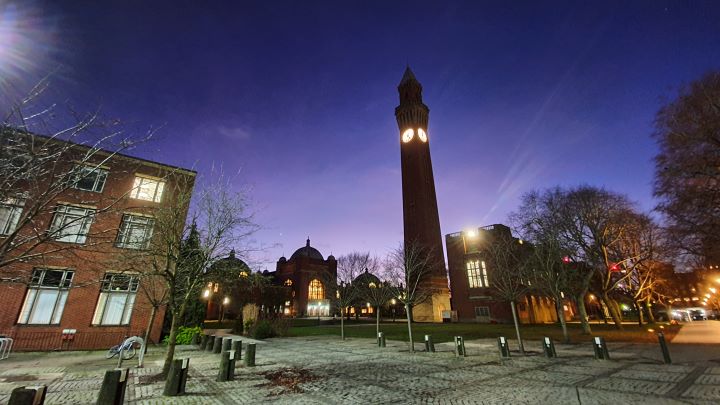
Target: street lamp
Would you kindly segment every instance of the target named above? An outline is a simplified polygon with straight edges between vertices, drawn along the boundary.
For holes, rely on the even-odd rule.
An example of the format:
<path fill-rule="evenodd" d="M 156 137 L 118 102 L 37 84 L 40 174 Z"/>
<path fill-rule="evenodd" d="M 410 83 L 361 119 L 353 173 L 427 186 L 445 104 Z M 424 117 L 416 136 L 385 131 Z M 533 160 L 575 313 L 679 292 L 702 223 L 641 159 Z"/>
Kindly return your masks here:
<path fill-rule="evenodd" d="M 391 310 L 393 318 L 393 324 L 395 321 L 395 306 L 397 301 L 394 297 L 392 300 L 391 298 Z"/>

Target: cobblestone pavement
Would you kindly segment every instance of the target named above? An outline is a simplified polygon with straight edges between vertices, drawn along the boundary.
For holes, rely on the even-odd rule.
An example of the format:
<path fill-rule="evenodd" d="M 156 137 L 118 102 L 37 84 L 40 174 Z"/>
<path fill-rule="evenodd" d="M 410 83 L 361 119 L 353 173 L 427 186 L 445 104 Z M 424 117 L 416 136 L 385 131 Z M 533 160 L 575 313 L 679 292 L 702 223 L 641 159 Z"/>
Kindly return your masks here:
<path fill-rule="evenodd" d="M 215 382 L 220 356 L 199 351 L 190 346 L 178 348 L 177 358 L 190 357 L 190 370 L 185 397 L 162 397 L 163 382 L 145 383 L 145 377 L 159 373 L 162 364 L 160 353 L 148 356 L 145 368 L 131 370 L 125 401 L 135 404 L 232 404 L 268 402 L 283 404 L 388 404 L 392 403 L 475 404 L 525 403 L 542 404 L 673 404 L 677 403 L 714 404 L 720 402 L 720 367 L 711 362 L 665 365 L 653 359 L 639 355 L 638 345 L 610 344 L 611 361 L 593 360 L 591 345 L 558 346 L 558 359 L 546 359 L 538 352 L 523 356 L 513 353 L 512 359 L 500 360 L 495 342 L 488 340 L 466 342 L 468 357 L 456 358 L 449 343 L 437 344 L 437 353 L 409 352 L 406 343 L 389 341 L 386 348 L 378 348 L 373 340 L 354 339 L 343 342 L 331 337 L 273 339 L 257 345 L 257 367 L 237 365 L 235 381 Z M 0 403 L 6 403 L 11 391 L 15 386 L 45 384 L 49 386 L 46 404 L 82 404 L 95 402 L 104 370 L 112 368 L 112 361 L 90 361 L 65 367 L 61 356 L 102 356 L 97 351 L 83 354 L 54 353 L 41 360 L 0 363 Z M 305 369 L 315 376 L 314 380 L 300 384 L 301 392 L 291 392 L 281 387 L 268 387 L 262 372 L 294 367 Z M 527 347 L 540 346 L 539 342 L 525 342 Z"/>

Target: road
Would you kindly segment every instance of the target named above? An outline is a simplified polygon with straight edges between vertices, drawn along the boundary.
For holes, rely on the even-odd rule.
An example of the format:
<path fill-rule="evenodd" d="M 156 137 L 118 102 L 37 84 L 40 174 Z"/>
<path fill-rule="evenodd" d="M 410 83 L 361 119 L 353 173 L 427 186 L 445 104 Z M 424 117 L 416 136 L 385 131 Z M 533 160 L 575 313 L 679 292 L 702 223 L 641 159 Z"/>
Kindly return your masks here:
<path fill-rule="evenodd" d="M 710 320 L 706 321 L 697 321 L 685 323 L 679 332 L 672 341 L 673 344 L 720 344 L 720 321 Z"/>

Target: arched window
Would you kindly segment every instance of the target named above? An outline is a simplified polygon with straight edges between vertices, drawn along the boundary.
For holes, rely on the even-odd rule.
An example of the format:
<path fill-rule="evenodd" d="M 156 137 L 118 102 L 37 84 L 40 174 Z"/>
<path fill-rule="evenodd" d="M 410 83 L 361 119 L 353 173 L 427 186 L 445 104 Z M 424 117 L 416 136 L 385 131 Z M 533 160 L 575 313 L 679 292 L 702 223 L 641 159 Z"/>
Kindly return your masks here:
<path fill-rule="evenodd" d="M 285 286 L 292 286 L 293 283 L 291 279 L 287 279 L 284 283 Z"/>
<path fill-rule="evenodd" d="M 308 299 L 311 300 L 320 300 L 324 299 L 324 291 L 322 283 L 318 279 L 314 279 L 310 282 L 309 286 Z"/>

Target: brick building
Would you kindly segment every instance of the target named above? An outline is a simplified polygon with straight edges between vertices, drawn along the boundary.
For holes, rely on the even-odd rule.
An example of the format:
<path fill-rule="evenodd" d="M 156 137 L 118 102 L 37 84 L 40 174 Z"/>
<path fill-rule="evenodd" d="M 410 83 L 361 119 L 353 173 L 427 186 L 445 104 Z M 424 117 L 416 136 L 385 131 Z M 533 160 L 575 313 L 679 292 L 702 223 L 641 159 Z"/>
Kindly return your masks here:
<path fill-rule="evenodd" d="M 296 250 L 289 259 L 282 257 L 278 260 L 275 273 L 271 273 L 277 283 L 290 287 L 291 291 L 291 297 L 284 307 L 284 314 L 299 317 L 310 316 L 330 316 L 331 312 L 330 303 L 326 296 L 330 293 L 327 289 L 324 280 L 337 276 L 337 262 L 334 256 L 330 255 L 326 261 L 321 253 L 310 245 L 310 240 L 308 239 L 305 246 Z"/>
<path fill-rule="evenodd" d="M 19 197 L 5 199 L 0 205 L 0 240 L 10 238 L 28 238 L 35 232 L 45 235 L 42 243 L 34 247 L 33 256 L 3 265 L 0 269 L 0 335 L 15 338 L 15 349 L 52 350 L 62 348 L 82 349 L 105 348 L 117 343 L 125 336 L 142 335 L 150 320 L 152 307 L 143 290 L 142 268 L 127 269 L 125 258 L 147 247 L 152 237 L 156 214 L 161 207 L 177 203 L 174 197 L 179 190 L 192 191 L 196 172 L 146 160 L 53 140 L 32 135 L 51 147 L 62 147 L 67 151 L 54 169 L 59 172 L 72 173 L 71 184 L 49 199 L 45 210 L 33 217 L 31 227 L 24 221 L 38 196 L 35 189 L 12 190 Z M 165 308 L 159 308 L 155 317 L 150 341 L 159 341 Z M 6 260 L 22 253 L 11 248 L 2 259 Z M 186 205 L 180 208 L 180 212 L 187 213 Z"/>
<path fill-rule="evenodd" d="M 510 228 L 500 224 L 496 224 L 462 232 L 453 233 L 446 235 L 446 243 L 452 308 L 457 314 L 458 320 L 462 322 L 476 322 L 487 323 L 491 322 L 506 323 L 512 322 L 512 313 L 508 303 L 497 299 L 493 293 L 493 264 L 487 250 L 501 238 L 512 239 L 517 249 L 532 249 L 528 244 L 524 244 L 520 239 L 512 237 Z M 517 305 L 519 318 L 522 323 L 541 323 L 558 321 L 553 301 L 547 297 L 533 296 L 529 295 Z M 574 315 L 572 306 L 565 305 L 565 317 L 570 318 Z"/>

